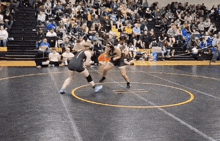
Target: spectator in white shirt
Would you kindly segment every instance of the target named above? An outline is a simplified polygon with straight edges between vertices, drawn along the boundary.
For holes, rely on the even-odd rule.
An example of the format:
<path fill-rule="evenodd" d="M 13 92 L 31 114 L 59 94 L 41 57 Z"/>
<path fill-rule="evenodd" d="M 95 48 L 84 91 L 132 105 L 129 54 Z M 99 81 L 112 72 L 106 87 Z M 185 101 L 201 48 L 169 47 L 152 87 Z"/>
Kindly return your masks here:
<path fill-rule="evenodd" d="M 6 45 L 8 37 L 8 33 L 4 28 L 4 26 L 0 26 L 0 45 L 1 47 L 1 42 L 3 42 L 3 47 L 6 47 Z"/>
<path fill-rule="evenodd" d="M 59 66 L 61 58 L 61 56 L 58 52 L 57 53 L 55 48 L 53 48 L 51 53 L 49 55 L 49 62 L 50 60 L 49 64 L 55 66 Z"/>
<path fill-rule="evenodd" d="M 66 50 L 62 55 L 63 59 L 62 60 L 62 65 L 68 65 L 69 62 L 72 57 L 74 57 L 74 55 L 71 51 L 70 53 L 70 48 L 66 48 Z"/>
<path fill-rule="evenodd" d="M 56 32 L 54 32 L 54 29 L 52 29 L 46 33 L 46 37 L 53 37 L 57 36 Z"/>
<path fill-rule="evenodd" d="M 46 19 L 46 16 L 44 12 L 40 11 L 39 15 L 38 13 L 38 19 L 37 17 L 38 25 L 41 21 L 41 23 L 45 23 Z"/>

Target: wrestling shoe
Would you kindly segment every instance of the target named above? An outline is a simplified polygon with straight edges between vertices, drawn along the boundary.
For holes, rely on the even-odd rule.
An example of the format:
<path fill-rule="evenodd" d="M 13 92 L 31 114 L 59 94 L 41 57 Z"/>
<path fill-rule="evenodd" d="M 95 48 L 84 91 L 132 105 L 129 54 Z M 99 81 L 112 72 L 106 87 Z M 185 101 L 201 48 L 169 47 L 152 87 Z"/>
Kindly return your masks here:
<path fill-rule="evenodd" d="M 96 93 L 100 91 L 103 87 L 103 85 L 98 85 L 100 86 L 95 86 L 95 88 L 94 88 Z"/>
<path fill-rule="evenodd" d="M 65 94 L 66 91 L 62 89 L 60 89 L 60 94 Z"/>
<path fill-rule="evenodd" d="M 100 79 L 99 82 L 102 83 L 106 78 L 107 77 L 102 77 L 101 81 Z"/>
<path fill-rule="evenodd" d="M 126 88 L 130 88 L 131 87 L 129 82 L 127 82 L 127 84 Z"/>

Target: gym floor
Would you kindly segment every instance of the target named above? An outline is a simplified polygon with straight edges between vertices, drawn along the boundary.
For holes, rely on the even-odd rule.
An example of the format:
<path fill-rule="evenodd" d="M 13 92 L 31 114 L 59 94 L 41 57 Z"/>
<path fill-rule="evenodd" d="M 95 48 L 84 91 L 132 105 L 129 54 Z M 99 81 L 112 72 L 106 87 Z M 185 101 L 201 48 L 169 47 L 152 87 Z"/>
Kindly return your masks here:
<path fill-rule="evenodd" d="M 98 93 L 94 93 L 93 89 L 87 85 L 86 79 L 78 73 L 64 95 L 59 94 L 59 90 L 69 74 L 67 67 L 53 67 L 37 69 L 34 67 L 0 67 L 0 104 L 0 141 L 10 141 L 14 140 L 23 141 L 210 141 L 220 141 L 220 72 L 219 74 L 220 66 L 127 66 L 127 73 L 131 82 L 131 88 L 126 90 L 126 85 L 120 74 L 120 70 L 116 68 L 108 72 L 107 78 L 103 85 L 103 89 Z M 88 70 L 96 83 L 101 77 L 103 66 L 91 67 Z"/>

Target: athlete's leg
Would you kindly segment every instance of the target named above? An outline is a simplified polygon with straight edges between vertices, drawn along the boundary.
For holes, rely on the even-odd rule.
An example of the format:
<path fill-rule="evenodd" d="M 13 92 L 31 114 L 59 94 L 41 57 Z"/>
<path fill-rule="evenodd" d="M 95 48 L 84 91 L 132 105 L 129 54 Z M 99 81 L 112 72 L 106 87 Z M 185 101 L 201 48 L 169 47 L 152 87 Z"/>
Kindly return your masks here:
<path fill-rule="evenodd" d="M 114 66 L 111 62 L 107 62 L 106 66 L 104 68 L 102 78 L 99 82 L 103 82 L 105 79 L 108 71 L 114 67 Z"/>
<path fill-rule="evenodd" d="M 87 80 L 90 85 L 95 89 L 95 92 L 97 92 L 102 89 L 103 86 L 101 85 L 97 86 L 94 82 L 92 78 L 87 69 L 86 69 L 82 72 L 80 73 L 83 74 Z"/>
<path fill-rule="evenodd" d="M 60 91 L 60 94 L 64 94 L 66 89 L 69 85 L 73 79 L 75 75 L 75 71 L 71 71 L 70 74 L 70 76 L 65 80 L 63 85 Z"/>
<path fill-rule="evenodd" d="M 121 72 L 121 74 L 124 79 L 127 83 L 127 88 L 130 88 L 130 82 L 128 77 L 126 73 L 126 69 L 125 68 L 127 67 L 124 66 L 123 66 L 119 67 L 119 68 Z"/>
<path fill-rule="evenodd" d="M 87 69 L 86 69 L 80 73 L 81 75 L 82 73 L 87 80 L 89 84 L 93 87 L 95 86 L 95 84 L 90 75 Z"/>

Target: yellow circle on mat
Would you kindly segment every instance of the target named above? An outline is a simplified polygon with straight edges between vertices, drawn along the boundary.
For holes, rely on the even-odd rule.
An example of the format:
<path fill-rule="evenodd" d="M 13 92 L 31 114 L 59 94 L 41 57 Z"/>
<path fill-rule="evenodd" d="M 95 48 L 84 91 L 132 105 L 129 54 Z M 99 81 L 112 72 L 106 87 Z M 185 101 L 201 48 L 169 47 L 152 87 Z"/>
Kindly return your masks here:
<path fill-rule="evenodd" d="M 116 105 L 103 103 L 92 101 L 85 99 L 82 98 L 76 95 L 75 92 L 80 89 L 84 87 L 86 87 L 90 85 L 86 85 L 80 86 L 76 88 L 72 91 L 72 95 L 76 98 L 82 101 L 93 104 L 103 106 L 115 107 L 120 108 L 128 108 L 139 109 L 156 108 L 162 108 L 178 106 L 186 104 L 192 102 L 194 99 L 194 95 L 190 92 L 186 90 L 179 88 L 171 86 L 160 84 L 149 83 L 145 83 L 133 82 L 134 85 L 134 83 L 138 84 L 153 85 L 155 85 L 165 87 L 176 89 L 181 91 L 185 92 L 190 95 L 190 98 L 187 100 L 179 103 L 167 105 L 162 105 L 158 106 L 154 105 L 150 106 L 137 106 L 121 105 Z M 116 83 L 114 82 L 105 82 L 108 83 Z M 122 82 L 116 82 L 119 83 L 124 83 Z"/>

